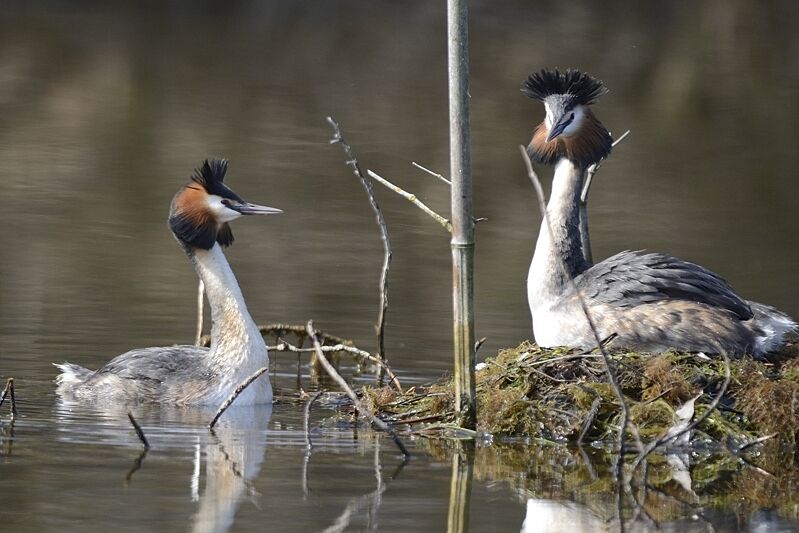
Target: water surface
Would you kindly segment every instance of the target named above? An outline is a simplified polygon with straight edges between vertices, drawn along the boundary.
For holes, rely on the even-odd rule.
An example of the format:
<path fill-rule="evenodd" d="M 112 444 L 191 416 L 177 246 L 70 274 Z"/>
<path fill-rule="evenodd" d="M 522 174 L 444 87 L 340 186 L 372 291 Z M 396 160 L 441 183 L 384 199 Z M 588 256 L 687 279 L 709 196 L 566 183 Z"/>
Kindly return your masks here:
<path fill-rule="evenodd" d="M 109 530 L 252 529 L 269 524 L 287 532 L 339 528 L 440 531 L 446 527 L 452 453 L 431 453 L 426 446 L 391 480 L 400 461 L 391 445 L 370 432 L 327 427 L 307 464 L 301 407 L 277 404 L 271 412 L 235 415 L 213 437 L 203 426 L 201 415 L 142 408 L 137 414 L 154 445 L 127 482 L 125 478 L 141 451 L 124 414 L 60 404 L 53 394 L 54 361 L 69 360 L 92 368 L 132 347 L 192 341 L 196 277 L 164 225 L 170 197 L 204 157 L 223 156 L 232 160 L 228 181 L 244 198 L 284 209 L 284 216 L 236 223 L 237 244 L 227 252 L 256 322 L 303 323 L 312 317 L 319 327 L 372 349 L 381 245 L 368 205 L 339 148 L 330 144 L 325 115 L 336 116 L 362 163 L 419 195 L 433 208 L 446 213 L 449 192 L 443 184 L 411 167 L 412 160 L 446 174 L 448 162 L 444 8 L 437 2 L 318 2 L 173 2 L 118 6 L 89 3 L 6 2 L 0 15 L 0 199 L 0 377 L 15 376 L 21 411 L 11 436 L 4 411 L 0 463 L 0 520 L 17 530 Z M 623 249 L 655 249 L 704 264 L 723 275 L 742 295 L 799 315 L 794 279 L 799 260 L 796 216 L 799 121 L 799 8 L 791 2 L 626 3 L 472 2 L 471 91 L 476 215 L 489 218 L 477 230 L 477 335 L 488 337 L 481 356 L 531 337 L 523 285 L 539 220 L 516 146 L 526 143 L 543 110 L 517 90 L 528 73 L 543 66 L 580 67 L 603 79 L 612 91 L 595 108 L 613 134 L 633 130 L 602 168 L 591 198 L 592 241 L 597 259 Z M 400 376 L 409 383 L 433 380 L 451 367 L 448 237 L 438 225 L 389 191 L 378 190 L 394 246 L 387 351 Z M 528 481 L 557 459 L 543 452 L 520 463 L 479 447 L 470 509 L 473 531 L 518 530 L 532 500 L 570 502 L 583 496 L 561 490 L 557 475 L 532 490 Z M 722 506 L 716 530 L 732 530 L 794 517 Z M 613 501 L 590 499 L 569 513 L 577 524 L 590 503 L 591 515 L 612 526 Z M 274 378 L 279 387 L 298 392 L 291 361 Z M 303 367 L 300 385 L 312 387 Z"/>

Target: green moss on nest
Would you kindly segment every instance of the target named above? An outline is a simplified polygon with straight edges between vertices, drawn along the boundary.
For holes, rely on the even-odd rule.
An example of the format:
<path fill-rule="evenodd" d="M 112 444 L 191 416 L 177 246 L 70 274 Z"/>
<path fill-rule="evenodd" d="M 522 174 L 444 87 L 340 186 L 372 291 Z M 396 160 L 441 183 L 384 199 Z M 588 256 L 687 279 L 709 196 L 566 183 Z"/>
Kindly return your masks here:
<path fill-rule="evenodd" d="M 476 373 L 478 412 L 478 431 L 499 436 L 538 438 L 559 441 L 574 441 L 584 432 L 586 441 L 613 441 L 620 422 L 621 412 L 615 394 L 607 382 L 602 357 L 595 354 L 584 355 L 564 349 L 543 349 L 526 341 L 515 348 L 503 350 L 486 360 L 486 367 Z M 721 405 L 698 429 L 719 442 L 746 442 L 757 436 L 778 432 L 780 443 L 795 446 L 799 426 L 799 360 L 786 358 L 776 362 L 762 362 L 745 358 L 730 361 L 731 381 Z M 639 426 L 642 437 L 654 438 L 668 430 L 676 421 L 675 411 L 687 400 L 705 391 L 696 403 L 696 414 L 703 413 L 724 381 L 724 365 L 720 359 L 701 358 L 693 354 L 669 353 L 654 355 L 627 352 L 612 355 L 633 421 Z M 367 405 L 395 424 L 408 423 L 414 430 L 446 427 L 453 422 L 454 398 L 452 379 L 443 379 L 440 383 L 399 394 L 387 387 L 364 389 L 363 395 Z"/>

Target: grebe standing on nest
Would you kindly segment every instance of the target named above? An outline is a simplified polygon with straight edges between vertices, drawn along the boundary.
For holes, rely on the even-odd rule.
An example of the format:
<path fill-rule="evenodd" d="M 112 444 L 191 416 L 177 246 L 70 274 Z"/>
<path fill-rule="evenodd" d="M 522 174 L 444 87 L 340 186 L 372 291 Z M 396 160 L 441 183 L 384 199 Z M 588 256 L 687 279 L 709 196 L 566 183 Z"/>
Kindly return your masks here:
<path fill-rule="evenodd" d="M 225 159 L 206 161 L 172 199 L 168 221 L 170 229 L 191 260 L 200 279 L 204 282 L 211 313 L 212 323 L 210 348 L 187 345 L 134 349 L 113 359 L 95 372 L 71 363 L 55 364 L 62 372 L 56 379 L 59 393 L 83 400 L 118 402 L 154 402 L 179 405 L 220 405 L 246 377 L 268 364 L 268 352 L 262 336 L 247 310 L 240 288 L 221 248 L 234 242 L 229 222 L 243 215 L 264 215 L 282 213 L 280 209 L 247 203 L 223 183 L 228 164 Z M 272 390 L 267 376 L 262 376 L 241 393 L 237 400 L 239 405 L 272 403 Z"/>
<path fill-rule="evenodd" d="M 607 91 L 600 81 L 578 71 L 542 70 L 529 76 L 521 90 L 528 96 L 544 103 L 547 117 L 535 130 L 527 151 L 534 161 L 556 167 L 547 211 L 552 232 L 542 223 L 528 275 L 527 288 L 536 342 L 543 347 L 566 346 L 592 350 L 597 344 L 570 283 L 570 277 L 584 298 L 600 338 L 617 335 L 612 345 L 641 351 L 660 352 L 670 349 L 692 352 L 762 355 L 782 347 L 785 334 L 796 328 L 796 323 L 788 316 L 769 306 L 741 299 L 722 278 L 701 266 L 663 254 L 623 251 L 593 266 L 583 252 L 580 233 L 580 197 L 588 166 L 601 161 L 610 153 L 613 138 L 588 107 Z"/>

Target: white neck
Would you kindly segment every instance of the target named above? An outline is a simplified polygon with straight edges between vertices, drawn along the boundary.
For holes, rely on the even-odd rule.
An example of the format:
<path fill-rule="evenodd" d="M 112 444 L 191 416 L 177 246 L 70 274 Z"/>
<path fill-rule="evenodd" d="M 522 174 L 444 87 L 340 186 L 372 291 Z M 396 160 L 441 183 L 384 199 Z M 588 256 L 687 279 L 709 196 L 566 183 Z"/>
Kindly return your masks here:
<path fill-rule="evenodd" d="M 547 215 L 551 232 L 543 220 L 541 224 L 533 258 L 529 269 L 527 283 L 529 305 L 534 316 L 536 308 L 551 304 L 567 290 L 568 279 L 573 278 L 589 267 L 583 253 L 580 231 L 580 217 L 579 200 L 586 171 L 564 157 L 556 163 L 551 194 L 547 207 Z M 564 274 L 563 267 L 567 270 Z"/>
<path fill-rule="evenodd" d="M 235 277 L 219 245 L 215 244 L 210 250 L 193 248 L 191 254 L 197 273 L 204 283 L 211 312 L 212 325 L 209 358 L 211 364 L 217 370 L 229 376 L 231 380 L 241 380 L 260 368 L 268 365 L 268 354 L 263 338 L 247 309 L 243 296 Z M 259 381 L 266 380 L 260 377 Z"/>

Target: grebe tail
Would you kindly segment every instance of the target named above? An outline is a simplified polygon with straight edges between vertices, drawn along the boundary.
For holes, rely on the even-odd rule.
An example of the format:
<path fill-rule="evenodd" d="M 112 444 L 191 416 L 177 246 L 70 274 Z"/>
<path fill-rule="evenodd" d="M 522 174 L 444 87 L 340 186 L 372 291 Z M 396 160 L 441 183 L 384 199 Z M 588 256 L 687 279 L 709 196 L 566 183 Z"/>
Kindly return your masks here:
<path fill-rule="evenodd" d="M 531 74 L 521 90 L 527 95 L 544 103 L 547 117 L 536 129 L 528 149 L 531 159 L 555 167 L 552 191 L 546 210 L 552 232 L 542 223 L 527 280 L 527 289 L 535 340 L 541 347 L 567 346 L 591 349 L 597 344 L 572 286 L 571 279 L 584 299 L 601 339 L 615 334 L 614 346 L 648 352 L 660 352 L 670 349 L 692 352 L 763 355 L 782 346 L 786 334 L 796 329 L 796 323 L 785 314 L 771 307 L 741 299 L 720 276 L 698 265 L 663 254 L 624 251 L 592 266 L 583 251 L 580 234 L 581 224 L 579 202 L 586 169 L 609 155 L 612 137 L 588 107 L 608 91 L 601 82 L 580 71 L 544 70 Z"/>
<path fill-rule="evenodd" d="M 248 311 L 238 283 L 221 249 L 233 243 L 233 235 L 228 223 L 243 215 L 263 215 L 281 213 L 278 209 L 247 203 L 223 183 L 228 166 L 227 160 L 206 160 L 172 199 L 168 221 L 170 229 L 187 254 L 205 285 L 212 321 L 210 348 L 184 345 L 135 349 L 114 358 L 100 369 L 93 371 L 71 363 L 55 364 L 63 372 L 56 379 L 59 393 L 81 400 L 123 402 L 155 402 L 179 405 L 219 405 L 249 375 L 268 364 L 268 354 L 263 338 Z M 264 375 L 247 388 L 236 401 L 240 404 L 271 403 L 272 393 L 268 377 Z"/>

